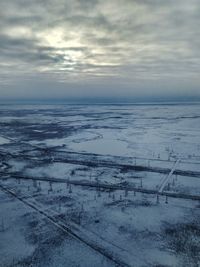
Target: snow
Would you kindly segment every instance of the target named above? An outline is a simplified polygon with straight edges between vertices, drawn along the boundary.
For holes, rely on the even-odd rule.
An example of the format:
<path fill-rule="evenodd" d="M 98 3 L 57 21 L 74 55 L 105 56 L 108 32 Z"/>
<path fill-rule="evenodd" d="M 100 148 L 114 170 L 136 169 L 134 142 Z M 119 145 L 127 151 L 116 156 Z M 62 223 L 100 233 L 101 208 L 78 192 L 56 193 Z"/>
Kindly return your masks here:
<path fill-rule="evenodd" d="M 157 199 L 156 194 L 148 194 L 139 192 L 135 189 L 158 190 L 163 180 L 169 173 L 177 159 L 181 159 L 175 170 L 181 170 L 183 175 L 172 174 L 162 191 L 171 193 L 200 196 L 200 135 L 200 105 L 194 105 L 104 105 L 99 106 L 89 105 L 37 105 L 5 106 L 1 108 L 0 121 L 0 142 L 1 176 L 0 185 L 13 190 L 22 199 L 35 204 L 44 214 L 39 213 L 19 200 L 0 191 L 0 267 L 11 266 L 21 267 L 31 262 L 33 267 L 84 266 L 109 267 L 116 266 L 113 262 L 83 242 L 61 230 L 58 226 L 64 224 L 70 227 L 71 231 L 81 236 L 84 240 L 116 255 L 118 259 L 124 260 L 129 266 L 143 267 L 156 266 L 167 266 L 172 267 L 181 266 L 186 259 L 191 263 L 191 267 L 198 266 L 200 259 L 198 255 L 192 258 L 188 251 L 183 253 L 175 248 L 172 243 L 183 237 L 188 249 L 193 248 L 192 229 L 199 226 L 199 201 L 161 196 Z M 188 236 L 177 233 L 181 224 L 189 227 Z M 113 185 L 127 185 L 127 190 L 113 190 Z M 171 226 L 177 235 L 166 234 Z M 83 181 L 100 187 L 82 186 Z M 100 188 L 101 184 L 110 186 L 111 190 Z M 45 214 L 53 216 L 53 224 Z M 63 180 L 52 183 L 51 178 Z M 198 246 L 198 231 L 195 230 L 196 237 Z M 134 170 L 135 165 L 142 169 Z M 6 226 L 2 228 L 2 219 Z M 128 190 L 134 187 L 135 192 Z M 5 121 L 7 126 L 3 127 Z"/>
<path fill-rule="evenodd" d="M 10 143 L 10 139 L 9 141 L 8 139 L 1 136 L 0 137 L 0 145 L 2 145 Z"/>
<path fill-rule="evenodd" d="M 23 225 L 21 224 L 20 217 L 25 215 L 28 210 L 17 201 L 10 201 L 10 199 L 7 201 L 3 201 L 3 196 L 5 199 L 5 193 L 0 192 L 1 213 L 0 220 L 0 225 L 3 222 L 5 230 L 3 232 L 1 228 L 0 234 L 1 238 L 0 239 L 0 259 L 1 257 L 0 267 L 12 265 L 14 261 L 15 262 L 22 258 L 32 254 L 34 250 L 34 246 L 30 245 L 26 240 L 23 233 Z"/>
<path fill-rule="evenodd" d="M 75 138 L 69 147 L 71 149 L 75 151 L 81 151 L 89 153 L 93 153 L 105 155 L 130 156 L 130 155 L 127 143 L 116 138 L 114 132 L 110 131 L 111 132 L 105 131 L 104 130 L 103 136 L 97 139 L 89 140 L 82 140 L 82 142 L 77 142 Z"/>

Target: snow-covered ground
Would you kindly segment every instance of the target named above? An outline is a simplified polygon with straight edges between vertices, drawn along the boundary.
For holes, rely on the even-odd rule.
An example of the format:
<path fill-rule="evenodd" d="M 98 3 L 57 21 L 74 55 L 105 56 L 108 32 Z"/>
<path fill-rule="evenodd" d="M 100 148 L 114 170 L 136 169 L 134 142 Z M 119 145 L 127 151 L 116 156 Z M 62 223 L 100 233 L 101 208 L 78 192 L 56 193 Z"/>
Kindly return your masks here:
<path fill-rule="evenodd" d="M 79 266 L 83 267 L 98 266 L 128 266 L 149 267 L 168 266 L 173 267 L 200 266 L 200 158 L 200 105 L 178 105 L 24 105 L 0 106 L 0 170 L 1 176 L 0 187 L 0 267 L 14 267 L 29 266 L 36 267 Z M 168 179 L 163 191 L 156 195 L 164 179 Z M 171 176 L 169 174 L 176 161 L 180 160 Z"/>
<path fill-rule="evenodd" d="M 8 139 L 1 136 L 0 137 L 0 145 L 6 144 L 10 142 Z"/>

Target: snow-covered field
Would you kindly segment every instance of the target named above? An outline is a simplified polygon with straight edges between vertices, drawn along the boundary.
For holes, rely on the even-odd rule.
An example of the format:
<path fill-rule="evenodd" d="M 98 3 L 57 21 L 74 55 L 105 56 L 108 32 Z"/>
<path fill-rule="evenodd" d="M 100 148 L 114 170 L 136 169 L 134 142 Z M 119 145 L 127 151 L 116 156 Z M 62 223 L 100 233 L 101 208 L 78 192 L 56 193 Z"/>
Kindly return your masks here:
<path fill-rule="evenodd" d="M 79 266 L 83 267 L 104 266 L 173 267 L 200 266 L 200 120 L 200 105 L 183 104 L 181 105 L 22 105 L 0 105 L 0 260 L 0 267 L 14 267 L 29 266 L 36 267 Z"/>
<path fill-rule="evenodd" d="M 9 140 L 1 136 L 0 137 L 0 145 L 6 144 L 9 143 Z"/>

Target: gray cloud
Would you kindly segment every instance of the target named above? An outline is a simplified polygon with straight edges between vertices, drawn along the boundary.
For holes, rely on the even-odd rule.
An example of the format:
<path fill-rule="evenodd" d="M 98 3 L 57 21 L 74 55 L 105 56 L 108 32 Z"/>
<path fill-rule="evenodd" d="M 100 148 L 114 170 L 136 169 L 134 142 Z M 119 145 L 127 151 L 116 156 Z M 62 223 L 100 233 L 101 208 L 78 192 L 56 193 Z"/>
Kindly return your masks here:
<path fill-rule="evenodd" d="M 112 0 L 108 1 L 98 0 L 34 0 L 30 1 L 22 0 L 1 0 L 0 6 L 0 93 L 2 97 L 14 97 L 21 88 L 27 88 L 23 92 L 25 97 L 34 95 L 38 98 L 41 94 L 40 85 L 44 87 L 44 92 L 50 90 L 53 98 L 56 94 L 65 96 L 72 95 L 113 95 L 117 94 L 131 96 L 146 94 L 150 91 L 155 95 L 178 94 L 185 94 L 189 92 L 195 96 L 200 96 L 199 88 L 200 56 L 199 46 L 200 42 L 200 4 L 198 0 L 179 0 L 175 1 L 147 0 Z M 50 83 L 54 85 L 55 91 L 49 89 Z M 34 93 L 30 92 L 35 85 Z M 37 78 L 37 87 L 34 83 Z"/>

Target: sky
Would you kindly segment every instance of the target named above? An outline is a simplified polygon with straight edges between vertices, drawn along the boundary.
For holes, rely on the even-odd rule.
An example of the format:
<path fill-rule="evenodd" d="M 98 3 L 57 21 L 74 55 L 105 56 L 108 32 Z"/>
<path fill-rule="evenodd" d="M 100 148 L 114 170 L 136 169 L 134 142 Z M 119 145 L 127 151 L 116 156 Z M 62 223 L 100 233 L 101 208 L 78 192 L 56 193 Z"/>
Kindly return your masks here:
<path fill-rule="evenodd" d="M 200 0 L 192 0 L 84 0 L 0 0 L 0 99 L 50 99 L 55 100 L 64 99 L 68 100 L 72 99 L 111 100 L 131 101 L 194 100 L 200 99 Z"/>

